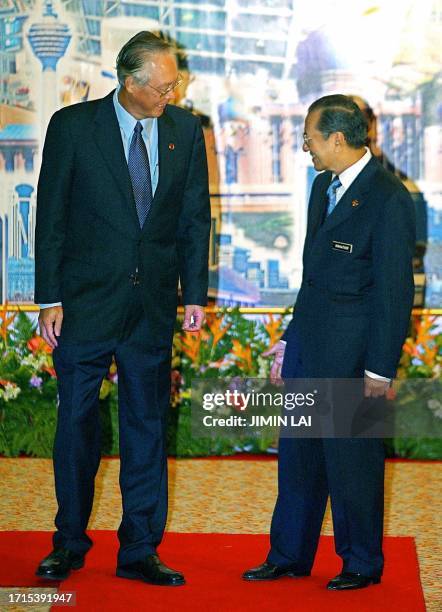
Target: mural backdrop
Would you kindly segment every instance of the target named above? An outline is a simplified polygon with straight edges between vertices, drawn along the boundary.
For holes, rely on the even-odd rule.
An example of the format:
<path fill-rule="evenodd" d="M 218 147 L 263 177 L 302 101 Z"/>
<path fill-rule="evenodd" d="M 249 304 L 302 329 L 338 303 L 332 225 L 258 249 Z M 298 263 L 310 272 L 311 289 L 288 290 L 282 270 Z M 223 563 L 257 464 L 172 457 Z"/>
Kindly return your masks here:
<path fill-rule="evenodd" d="M 115 57 L 124 42 L 141 29 L 160 32 L 176 43 L 179 68 L 185 80 L 175 102 L 201 115 L 208 150 L 212 207 L 212 232 L 210 256 L 210 296 L 218 305 L 285 306 L 294 302 L 301 277 L 301 252 L 305 232 L 308 195 L 315 174 L 308 155 L 302 152 L 303 122 L 307 107 L 318 96 L 338 92 L 354 95 L 370 122 L 370 145 L 374 153 L 406 183 L 416 203 L 418 239 L 415 259 L 416 301 L 417 306 L 440 307 L 442 300 L 442 158 L 440 42 L 442 38 L 442 6 L 440 0 L 317 0 L 311 3 L 301 0 L 68 0 L 0 0 L 0 202 L 1 302 L 31 303 L 33 299 L 35 196 L 42 144 L 48 119 L 58 107 L 103 96 L 116 86 Z"/>

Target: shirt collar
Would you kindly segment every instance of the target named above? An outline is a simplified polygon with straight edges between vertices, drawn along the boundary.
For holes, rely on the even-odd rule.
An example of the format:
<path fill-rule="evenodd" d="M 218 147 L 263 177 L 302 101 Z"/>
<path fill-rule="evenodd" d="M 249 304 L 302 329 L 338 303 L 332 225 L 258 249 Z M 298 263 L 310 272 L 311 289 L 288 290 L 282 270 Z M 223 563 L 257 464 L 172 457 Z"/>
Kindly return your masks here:
<path fill-rule="evenodd" d="M 114 93 L 113 98 L 113 102 L 119 125 L 124 132 L 127 139 L 130 140 L 135 126 L 138 120 L 129 113 L 120 103 L 118 97 L 118 92 L 120 88 L 117 88 Z M 139 120 L 143 127 L 143 130 L 149 139 L 150 136 L 154 118 L 147 118 Z"/>
<path fill-rule="evenodd" d="M 359 174 L 368 163 L 371 159 L 372 155 L 368 147 L 364 147 L 366 151 L 362 158 L 350 166 L 345 170 L 339 174 L 339 178 L 342 185 L 346 191 Z"/>

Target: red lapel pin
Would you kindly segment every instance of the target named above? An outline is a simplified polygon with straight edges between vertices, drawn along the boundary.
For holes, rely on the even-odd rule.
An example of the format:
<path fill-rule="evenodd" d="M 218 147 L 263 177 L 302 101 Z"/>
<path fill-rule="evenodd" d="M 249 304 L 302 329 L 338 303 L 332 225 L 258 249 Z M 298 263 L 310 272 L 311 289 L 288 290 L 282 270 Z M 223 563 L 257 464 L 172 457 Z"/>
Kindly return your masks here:
<path fill-rule="evenodd" d="M 169 150 L 173 151 L 175 148 L 175 144 L 173 143 L 169 143 L 168 147 L 169 149 Z"/>

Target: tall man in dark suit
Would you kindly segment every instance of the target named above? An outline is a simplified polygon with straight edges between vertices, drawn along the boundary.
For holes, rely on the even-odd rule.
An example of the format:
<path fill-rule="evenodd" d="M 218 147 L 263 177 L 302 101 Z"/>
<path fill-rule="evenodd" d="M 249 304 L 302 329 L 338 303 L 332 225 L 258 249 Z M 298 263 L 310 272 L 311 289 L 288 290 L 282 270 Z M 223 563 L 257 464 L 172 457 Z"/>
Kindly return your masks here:
<path fill-rule="evenodd" d="M 170 357 L 177 302 L 177 287 L 179 278 L 185 306 L 183 329 L 198 331 L 203 321 L 207 290 L 210 217 L 206 155 L 200 122 L 188 112 L 168 105 L 180 81 L 173 49 L 149 32 L 140 32 L 124 45 L 117 59 L 118 88 L 102 99 L 67 107 L 54 114 L 48 127 L 38 188 L 36 243 L 36 301 L 42 306 L 39 321 L 42 335 L 52 347 L 59 389 L 58 423 L 54 448 L 54 467 L 58 510 L 52 552 L 38 565 L 37 576 L 60 580 L 82 565 L 92 542 L 85 532 L 93 503 L 94 481 L 100 459 L 100 432 L 98 402 L 100 385 L 114 356 L 118 369 L 120 449 L 123 514 L 118 533 L 120 545 L 116 575 L 162 585 L 184 584 L 184 576 L 162 564 L 155 551 L 163 536 L 167 512 L 167 468 L 165 435 L 170 386 Z"/>
<path fill-rule="evenodd" d="M 282 339 L 267 353 L 274 356 L 271 375 L 273 379 L 310 378 L 361 379 L 366 397 L 383 396 L 395 374 L 408 325 L 413 299 L 412 257 L 415 239 L 414 209 L 409 194 L 398 179 L 379 164 L 364 145 L 367 129 L 365 119 L 356 104 L 345 95 L 322 97 L 311 105 L 305 122 L 304 151 L 310 153 L 315 169 L 323 172 L 315 179 L 310 197 L 304 255 L 303 279 L 292 320 Z M 271 549 L 265 564 L 244 573 L 245 580 L 267 580 L 287 576 L 306 576 L 310 574 L 317 547 L 328 494 L 331 498 L 336 551 L 343 561 L 342 572 L 327 584 L 330 590 L 340 590 L 362 588 L 380 581 L 383 568 L 382 548 L 384 455 L 382 439 L 280 439 L 279 456 L 279 492 L 271 527 Z M 335 410 L 345 410 L 345 406 L 335 406 Z"/>

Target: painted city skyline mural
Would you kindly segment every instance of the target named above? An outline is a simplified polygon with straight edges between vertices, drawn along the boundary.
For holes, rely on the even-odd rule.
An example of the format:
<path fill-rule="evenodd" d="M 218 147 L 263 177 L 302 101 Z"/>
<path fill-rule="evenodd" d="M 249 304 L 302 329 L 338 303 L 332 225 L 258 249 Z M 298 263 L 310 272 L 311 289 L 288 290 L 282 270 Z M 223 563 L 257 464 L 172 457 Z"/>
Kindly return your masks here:
<path fill-rule="evenodd" d="M 298 0 L 76 0 L 3 0 L 0 4 L 0 301 L 28 304 L 33 302 L 36 188 L 41 158 L 41 149 L 49 117 L 60 107 L 104 96 L 116 86 L 115 58 L 122 44 L 141 29 L 155 31 L 175 43 L 179 67 L 184 79 L 175 101 L 201 117 L 208 151 L 212 217 L 209 296 L 217 305 L 266 306 L 290 306 L 295 300 L 302 276 L 302 248 L 305 234 L 308 196 L 315 173 L 308 155 L 302 151 L 304 118 L 309 104 L 320 96 L 336 92 L 354 95 L 369 119 L 372 152 L 404 181 L 416 204 L 417 238 L 415 258 L 416 306 L 440 307 L 442 303 L 442 83 L 438 50 L 442 32 L 442 8 L 437 0 L 404 0 L 399 4 L 386 0 L 318 0 L 312 4 Z"/>

